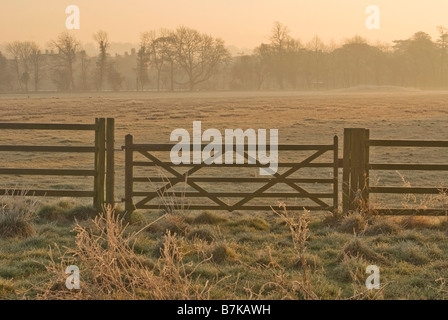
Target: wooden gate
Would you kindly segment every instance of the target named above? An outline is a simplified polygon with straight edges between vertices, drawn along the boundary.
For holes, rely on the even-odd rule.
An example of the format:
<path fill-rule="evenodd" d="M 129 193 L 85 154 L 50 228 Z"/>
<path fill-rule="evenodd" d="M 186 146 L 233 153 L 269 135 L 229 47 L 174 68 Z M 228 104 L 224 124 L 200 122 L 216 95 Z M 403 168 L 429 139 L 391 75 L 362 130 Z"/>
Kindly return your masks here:
<path fill-rule="evenodd" d="M 59 169 L 37 168 L 30 169 L 16 168 L 4 168 L 0 167 L 0 175 L 60 176 L 94 177 L 93 190 L 57 190 L 49 189 L 45 190 L 41 189 L 32 190 L 0 189 L 0 195 L 11 194 L 24 194 L 32 196 L 61 197 L 93 198 L 93 203 L 96 208 L 101 208 L 105 201 L 105 196 L 107 203 L 114 204 L 114 119 L 108 118 L 106 127 L 106 118 L 97 118 L 94 124 L 45 124 L 23 123 L 0 123 L 0 130 L 40 130 L 63 131 L 93 131 L 95 135 L 95 145 L 91 146 L 47 146 L 25 145 L 0 145 L 0 152 L 52 153 L 91 153 L 93 156 L 94 169 L 90 170 L 70 169 Z M 105 192 L 105 184 L 108 184 Z M 106 163 L 107 165 L 107 175 L 106 172 Z"/>
<path fill-rule="evenodd" d="M 175 165 L 168 161 L 161 160 L 155 153 L 170 152 L 174 144 L 134 144 L 132 135 L 127 135 L 125 139 L 125 196 L 124 200 L 126 211 L 131 212 L 136 209 L 158 209 L 162 206 L 151 202 L 180 184 L 185 184 L 195 192 L 173 192 L 174 196 L 189 198 L 199 198 L 211 200 L 212 205 L 188 205 L 185 209 L 194 210 L 225 210 L 231 212 L 237 210 L 270 210 L 270 205 L 252 205 L 248 203 L 254 199 L 267 198 L 287 198 L 306 199 L 312 201 L 313 205 L 301 205 L 287 206 L 292 210 L 337 210 L 338 206 L 338 136 L 334 137 L 333 144 L 325 145 L 278 145 L 279 153 L 283 151 L 294 151 L 295 159 L 299 158 L 300 151 L 313 152 L 299 161 L 279 163 L 278 167 L 287 171 L 270 176 L 254 177 L 229 177 L 228 171 L 234 168 L 250 167 L 255 168 L 263 167 L 257 159 L 256 164 L 215 164 L 209 165 L 203 164 Z M 225 183 L 232 183 L 232 189 L 242 183 L 257 183 L 263 185 L 252 192 L 229 190 L 225 192 L 212 192 L 198 185 L 203 182 L 216 184 Z M 297 177 L 291 177 L 302 168 L 327 168 L 330 172 L 331 176 L 327 178 Z M 144 175 L 136 176 L 135 168 L 156 167 L 171 177 L 152 176 Z M 153 191 L 134 191 L 134 183 L 158 182 L 164 184 Z M 316 192 L 310 192 L 298 184 L 309 184 L 328 185 L 333 188 L 328 193 Z M 198 172 L 205 167 L 212 167 L 225 169 L 227 174 L 197 177 Z M 284 184 L 295 190 L 292 192 L 267 192 L 273 187 L 279 184 Z M 330 152 L 331 162 L 315 162 L 315 160 Z M 144 161 L 135 161 L 134 156 L 135 152 L 144 157 Z M 222 199 L 241 198 L 232 204 L 226 202 Z M 244 158 L 248 160 L 248 146 L 244 145 Z M 181 167 L 189 167 L 189 169 L 182 173 L 177 170 Z M 327 203 L 324 199 L 331 199 Z M 140 200 L 134 201 L 139 196 Z"/>

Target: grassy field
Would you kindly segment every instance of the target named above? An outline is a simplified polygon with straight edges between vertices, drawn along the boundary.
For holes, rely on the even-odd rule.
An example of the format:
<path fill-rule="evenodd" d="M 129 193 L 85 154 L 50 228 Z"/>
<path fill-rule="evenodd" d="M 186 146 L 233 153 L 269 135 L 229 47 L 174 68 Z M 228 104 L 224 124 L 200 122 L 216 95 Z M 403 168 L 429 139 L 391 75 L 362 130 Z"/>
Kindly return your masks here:
<path fill-rule="evenodd" d="M 139 263 L 131 266 L 148 281 L 136 285 L 133 295 L 124 294 L 119 298 L 272 298 L 323 299 L 374 298 L 397 299 L 443 299 L 448 297 L 448 245 L 447 222 L 445 218 L 388 218 L 357 214 L 346 217 L 331 216 L 327 213 L 290 213 L 292 220 L 284 220 L 273 212 L 235 213 L 191 212 L 173 208 L 166 210 L 137 212 L 124 218 L 130 225 L 119 240 L 130 245 L 120 249 Z M 177 128 L 191 129 L 193 120 L 202 120 L 204 128 L 253 128 L 280 129 L 280 143 L 308 144 L 319 143 L 331 144 L 334 134 L 341 136 L 345 127 L 370 127 L 372 138 L 445 140 L 448 135 L 448 93 L 411 91 L 393 92 L 372 92 L 340 91 L 328 93 L 236 93 L 122 94 L 0 96 L 0 118 L 2 122 L 32 122 L 93 123 L 95 117 L 116 117 L 116 149 L 124 144 L 124 136 L 132 132 L 136 143 L 167 143 L 172 130 Z M 4 218 L 0 223 L 0 297 L 6 299 L 61 297 L 62 279 L 51 267 L 50 247 L 55 255 L 56 271 L 64 271 L 58 264 L 61 256 L 55 245 L 70 258 L 86 238 L 79 238 L 84 233 L 95 235 L 102 232 L 89 219 L 97 214 L 89 208 L 80 206 L 91 204 L 68 199 L 41 199 L 30 209 L 31 203 L 20 199 L 2 198 Z M 85 157 L 2 153 L 0 159 L 3 167 L 40 168 L 92 168 L 93 160 Z M 55 144 L 84 145 L 93 142 L 92 134 L 71 135 L 65 132 L 55 137 L 54 132 L 20 133 L 4 130 L 2 134 L 2 144 Z M 420 163 L 446 163 L 447 151 L 404 148 L 399 150 L 386 149 L 372 154 L 372 161 Z M 89 179 L 63 179 L 4 176 L 1 185 L 63 189 L 92 188 Z M 412 186 L 446 186 L 447 174 L 378 172 L 374 180 L 379 185 L 403 185 L 401 173 Z M 98 253 L 115 261 L 104 246 L 89 254 L 78 256 L 84 288 L 84 298 L 93 298 L 87 294 L 93 291 L 101 292 L 90 267 L 98 261 Z M 372 264 L 380 266 L 382 291 L 364 293 L 365 268 Z M 117 200 L 123 196 L 123 154 L 117 153 Z M 5 213 L 11 211 L 11 203 L 17 203 L 14 210 L 36 213 L 11 222 Z M 157 296 L 151 296 L 153 281 L 164 284 L 168 289 Z M 177 274 L 177 285 L 185 289 L 181 297 L 172 292 L 182 292 L 168 280 Z M 373 200 L 410 204 L 411 198 Z M 209 280 L 209 287 L 200 296 L 197 291 Z M 20 225 L 21 233 L 11 233 L 11 225 Z M 170 251 L 159 251 L 167 246 L 177 252 L 170 257 Z M 131 240 L 126 236 L 146 228 Z M 167 230 L 177 234 L 175 239 L 166 236 Z M 123 265 L 116 265 L 117 270 L 126 274 Z M 276 207 L 279 202 L 272 198 L 271 206 Z M 74 294 L 62 297 L 69 298 L 80 297 Z M 410 205 L 423 205 L 419 200 Z M 314 175 L 313 170 L 302 174 Z M 153 272 L 152 279 L 145 270 Z M 161 217 L 156 223 L 146 226 Z M 105 295 L 100 298 L 115 298 Z"/>

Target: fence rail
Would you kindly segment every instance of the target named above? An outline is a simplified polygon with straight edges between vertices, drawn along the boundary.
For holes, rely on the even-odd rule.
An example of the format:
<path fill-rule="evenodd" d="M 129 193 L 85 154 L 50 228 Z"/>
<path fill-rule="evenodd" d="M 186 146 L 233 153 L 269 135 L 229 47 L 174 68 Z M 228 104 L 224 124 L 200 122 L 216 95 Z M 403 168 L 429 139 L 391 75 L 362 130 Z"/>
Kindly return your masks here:
<path fill-rule="evenodd" d="M 369 176 L 371 170 L 379 170 L 386 171 L 390 170 L 399 171 L 448 171 L 448 164 L 396 163 L 371 163 L 369 159 L 370 149 L 373 147 L 389 147 L 398 148 L 403 147 L 426 148 L 448 148 L 448 141 L 410 140 L 378 140 L 369 138 L 369 129 L 345 129 L 344 134 L 344 157 L 343 161 L 344 165 L 343 192 L 343 211 L 358 210 L 360 202 L 366 208 L 370 208 L 369 203 L 369 194 L 426 194 L 431 195 L 444 193 L 448 192 L 448 188 L 416 187 L 382 186 L 375 186 L 373 187 L 369 185 Z M 426 215 L 446 215 L 448 212 L 448 208 L 422 209 L 396 208 L 375 208 L 375 212 L 387 215 L 405 215 L 409 214 Z"/>
<path fill-rule="evenodd" d="M 0 123 L 0 130 L 41 130 L 64 131 L 93 131 L 95 135 L 95 142 L 94 146 L 46 146 L 24 145 L 0 145 L 0 152 L 19 152 L 34 153 L 38 152 L 47 153 L 89 153 L 93 154 L 94 170 L 68 169 L 50 169 L 0 168 L 0 175 L 48 176 L 67 176 L 90 177 L 94 177 L 93 190 L 63 190 L 41 189 L 21 190 L 4 188 L 0 190 L 0 195 L 13 195 L 26 194 L 31 196 L 93 198 L 93 203 L 96 208 L 101 208 L 105 201 L 105 183 L 107 179 L 107 190 L 106 203 L 113 203 L 114 196 L 113 192 L 114 186 L 114 152 L 113 148 L 114 140 L 114 119 L 107 119 L 107 127 L 105 118 L 96 118 L 95 124 L 47 124 L 25 123 Z M 106 157 L 108 170 L 106 173 Z"/>

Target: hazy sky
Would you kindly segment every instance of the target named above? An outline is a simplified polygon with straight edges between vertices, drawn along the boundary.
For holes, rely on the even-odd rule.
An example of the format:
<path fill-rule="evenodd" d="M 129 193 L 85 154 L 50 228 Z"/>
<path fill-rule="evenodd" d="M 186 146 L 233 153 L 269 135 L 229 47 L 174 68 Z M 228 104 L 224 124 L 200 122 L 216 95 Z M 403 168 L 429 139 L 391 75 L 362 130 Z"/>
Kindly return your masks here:
<path fill-rule="evenodd" d="M 417 31 L 421 30 L 437 37 L 436 26 L 441 25 L 448 27 L 448 0 L 218 0 L 48 0 L 0 0 L 0 43 L 16 40 L 34 40 L 44 45 L 61 31 L 65 30 L 65 8 L 69 5 L 76 5 L 80 8 L 81 18 L 81 30 L 73 32 L 84 42 L 92 42 L 92 34 L 100 28 L 108 31 L 112 42 L 138 42 L 140 32 L 163 27 L 171 29 L 183 24 L 223 38 L 227 44 L 245 48 L 253 48 L 267 39 L 274 21 L 280 21 L 290 27 L 292 36 L 306 42 L 316 34 L 327 41 L 333 39 L 337 41 L 358 34 L 374 41 L 378 40 L 387 41 L 407 38 Z M 370 31 L 365 26 L 366 8 L 370 4 L 377 5 L 381 10 L 381 30 Z"/>

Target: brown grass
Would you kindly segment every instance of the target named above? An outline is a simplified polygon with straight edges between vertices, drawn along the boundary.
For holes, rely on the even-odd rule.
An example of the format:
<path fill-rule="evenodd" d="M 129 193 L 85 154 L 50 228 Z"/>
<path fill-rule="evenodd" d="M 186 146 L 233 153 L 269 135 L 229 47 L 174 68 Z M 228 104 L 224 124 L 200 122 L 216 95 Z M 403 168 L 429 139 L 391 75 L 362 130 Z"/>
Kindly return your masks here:
<path fill-rule="evenodd" d="M 34 222 L 37 217 L 37 211 L 40 205 L 38 201 L 34 198 L 27 197 L 27 193 L 24 191 L 17 195 L 16 196 L 14 190 L 11 190 L 10 195 L 7 195 L 0 197 L 0 238 L 11 238 L 16 237 L 25 238 L 31 236 L 35 233 L 34 226 Z"/>
<path fill-rule="evenodd" d="M 133 244 L 139 232 L 128 234 L 122 219 L 116 215 L 113 209 L 109 207 L 93 221 L 92 227 L 88 229 L 79 225 L 75 226 L 76 238 L 76 249 L 67 249 L 57 260 L 53 254 L 52 263 L 47 269 L 53 276 L 51 283 L 39 296 L 40 299 L 108 299 L 118 299 L 122 300 L 135 299 L 153 299 L 157 300 L 170 299 L 206 299 L 213 285 L 209 281 L 202 283 L 192 276 L 194 270 L 188 272 L 183 262 L 183 254 L 178 244 L 178 236 L 169 232 L 165 235 L 160 258 L 154 266 L 149 263 L 143 257 L 136 254 L 133 249 Z M 79 265 L 81 276 L 81 289 L 72 291 L 61 287 L 67 276 L 64 271 L 67 266 L 72 264 Z"/>

